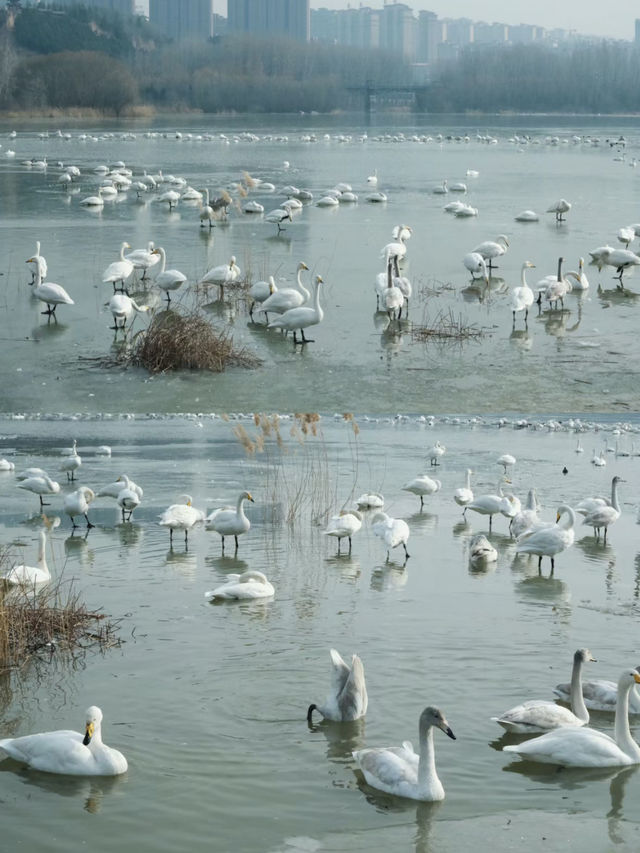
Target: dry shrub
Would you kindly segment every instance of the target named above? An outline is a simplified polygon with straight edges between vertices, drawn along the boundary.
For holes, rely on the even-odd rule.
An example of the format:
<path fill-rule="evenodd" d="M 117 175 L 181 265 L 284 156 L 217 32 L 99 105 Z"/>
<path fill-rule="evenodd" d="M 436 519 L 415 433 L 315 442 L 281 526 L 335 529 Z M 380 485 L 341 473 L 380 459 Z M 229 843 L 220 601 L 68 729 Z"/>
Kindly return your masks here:
<path fill-rule="evenodd" d="M 71 584 L 59 582 L 38 590 L 23 588 L 12 588 L 0 601 L 0 672 L 19 666 L 41 653 L 66 652 L 73 657 L 97 645 L 101 650 L 121 644 L 116 635 L 116 624 L 98 610 L 88 610 Z"/>
<path fill-rule="evenodd" d="M 428 341 L 432 339 L 460 341 L 481 338 L 486 334 L 485 330 L 473 324 L 469 324 L 461 315 L 455 316 L 450 308 L 448 311 L 439 311 L 432 320 L 426 315 L 422 325 L 414 324 L 411 329 L 411 333 L 414 340 L 423 341 Z"/>
<path fill-rule="evenodd" d="M 220 372 L 231 365 L 249 368 L 256 367 L 261 363 L 259 359 L 244 348 L 234 347 L 231 333 L 226 330 L 217 330 L 203 315 L 196 311 L 185 313 L 174 311 L 167 311 L 154 316 L 148 328 L 139 334 L 127 356 L 131 364 L 143 367 L 153 373 L 184 369 L 193 369 Z"/>

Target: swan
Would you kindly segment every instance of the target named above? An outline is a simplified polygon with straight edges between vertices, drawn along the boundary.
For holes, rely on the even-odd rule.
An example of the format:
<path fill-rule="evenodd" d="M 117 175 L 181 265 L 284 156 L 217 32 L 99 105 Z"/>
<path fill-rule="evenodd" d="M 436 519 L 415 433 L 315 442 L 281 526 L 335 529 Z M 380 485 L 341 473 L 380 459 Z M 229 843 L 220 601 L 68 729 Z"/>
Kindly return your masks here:
<path fill-rule="evenodd" d="M 319 301 L 320 286 L 323 282 L 322 276 L 318 275 L 315 280 L 315 289 L 313 306 L 303 306 L 295 308 L 285 312 L 279 317 L 269 323 L 267 328 L 279 328 L 293 332 L 294 345 L 298 343 L 296 336 L 297 331 L 301 331 L 301 345 L 313 341 L 312 339 L 305 338 L 304 329 L 322 322 L 324 314 Z"/>
<path fill-rule="evenodd" d="M 0 471 L 13 471 L 15 468 L 15 464 L 12 462 L 4 458 L 0 458 Z"/>
<path fill-rule="evenodd" d="M 432 466 L 439 465 L 438 459 L 444 455 L 446 451 L 446 447 L 439 442 L 437 439 L 433 446 L 427 450 L 427 456 Z"/>
<path fill-rule="evenodd" d="M 152 255 L 160 255 L 160 269 L 154 280 L 154 284 L 159 287 L 165 292 L 168 304 L 171 301 L 170 292 L 179 289 L 182 284 L 187 281 L 187 277 L 180 271 L 176 269 L 172 269 L 166 270 L 166 253 L 163 247 L 159 247 L 152 250 Z"/>
<path fill-rule="evenodd" d="M 625 482 L 623 478 L 619 476 L 615 476 L 612 480 L 611 500 L 601 504 L 592 503 L 585 506 L 583 501 L 583 510 L 576 508 L 576 511 L 580 512 L 584 515 L 583 524 L 590 526 L 594 528 L 594 535 L 599 538 L 601 528 L 604 528 L 604 544 L 607 540 L 607 533 L 608 527 L 616 521 L 620 517 L 621 509 L 618 498 L 618 483 Z M 589 501 L 595 502 L 599 498 L 593 498 Z"/>
<path fill-rule="evenodd" d="M 210 204 L 209 191 L 206 187 L 203 191 L 204 202 L 201 195 L 199 202 L 200 202 L 199 218 L 200 220 L 200 227 L 204 227 L 207 223 L 210 230 L 214 225 L 215 214 L 213 209 Z"/>
<path fill-rule="evenodd" d="M 206 519 L 206 529 L 215 531 L 221 535 L 222 541 L 222 549 L 224 552 L 224 542 L 225 536 L 234 536 L 236 551 L 238 547 L 238 536 L 248 532 L 250 528 L 250 522 L 244 512 L 244 503 L 246 499 L 254 503 L 254 499 L 248 491 L 243 491 L 238 498 L 236 508 L 226 506 L 213 511 Z"/>
<path fill-rule="evenodd" d="M 117 496 L 117 502 L 121 509 L 122 513 L 122 522 L 130 521 L 133 512 L 139 505 L 141 501 L 141 498 L 137 490 L 125 487 L 121 489 Z"/>
<path fill-rule="evenodd" d="M 534 210 L 526 209 L 521 212 L 515 216 L 515 221 L 522 222 L 535 222 L 539 221 L 539 216 Z"/>
<path fill-rule="evenodd" d="M 544 732 L 561 727 L 572 726 L 585 726 L 589 721 L 589 714 L 584 702 L 582 694 L 582 667 L 585 662 L 595 660 L 588 649 L 579 649 L 574 653 L 570 693 L 571 711 L 551 701 L 545 700 L 530 700 L 512 708 L 498 717 L 490 718 L 509 732 L 522 733 Z"/>
<path fill-rule="evenodd" d="M 498 235 L 495 241 L 485 241 L 474 248 L 471 252 L 480 254 L 486 262 L 487 260 L 489 270 L 494 269 L 493 260 L 505 254 L 509 247 L 509 243 L 508 238 L 504 235 Z"/>
<path fill-rule="evenodd" d="M 479 533 L 473 536 L 470 542 L 469 551 L 469 558 L 472 565 L 477 566 L 483 565 L 497 561 L 497 551 L 491 544 L 484 534 Z"/>
<path fill-rule="evenodd" d="M 21 737 L 0 739 L 0 757 L 9 757 L 39 771 L 68 775 L 97 776 L 113 776 L 127 772 L 127 760 L 119 751 L 109 747 L 102 742 L 101 732 L 102 712 L 97 706 L 91 706 L 85 713 L 86 726 L 84 735 L 76 731 L 63 730 L 34 734 Z"/>
<path fill-rule="evenodd" d="M 157 197 L 156 201 L 163 203 L 168 203 L 170 212 L 172 211 L 173 207 L 177 206 L 180 199 L 180 193 L 175 190 L 168 190 L 163 193 Z"/>
<path fill-rule="evenodd" d="M 82 464 L 82 460 L 80 456 L 77 452 L 77 443 L 74 438 L 71 454 L 63 459 L 60 468 L 61 471 L 66 472 L 68 482 L 75 480 L 75 471 L 79 469 Z"/>
<path fill-rule="evenodd" d="M 453 496 L 456 503 L 460 506 L 466 507 L 473 499 L 473 492 L 471 488 L 471 478 L 473 471 L 467 468 L 466 473 L 465 486 L 456 489 Z"/>
<path fill-rule="evenodd" d="M 150 309 L 144 305 L 139 305 L 130 297 L 124 293 L 114 293 L 108 304 L 109 309 L 112 314 L 114 320 L 114 324 L 111 328 L 116 331 L 120 329 L 125 329 L 127 323 L 131 318 L 135 312 L 140 313 L 146 312 Z"/>
<path fill-rule="evenodd" d="M 615 249 L 609 245 L 605 245 L 588 252 L 591 258 L 591 263 L 595 264 L 599 266 L 599 272 L 601 269 L 600 262 L 603 257 L 604 256 L 609 253 L 615 251 Z"/>
<path fill-rule="evenodd" d="M 352 536 L 360 530 L 362 525 L 362 514 L 357 510 L 347 510 L 341 512 L 337 515 L 330 518 L 328 524 L 327 529 L 323 531 L 324 535 L 335 537 L 338 541 L 338 549 L 337 553 L 340 554 L 341 542 L 342 538 L 347 537 L 349 542 L 349 553 L 351 553 L 352 545 Z"/>
<path fill-rule="evenodd" d="M 558 308 L 558 300 L 564 309 L 564 296 L 570 291 L 571 287 L 570 283 L 562 275 L 562 265 L 565 259 L 561 257 L 558 260 L 557 276 L 548 276 L 538 282 L 538 304 L 540 304 L 543 295 L 550 305 L 554 302 L 554 309 Z"/>
<path fill-rule="evenodd" d="M 535 265 L 529 261 L 525 261 L 521 268 L 521 286 L 513 288 L 511 305 L 513 316 L 513 323 L 515 327 L 516 313 L 521 311 L 525 311 L 525 326 L 527 323 L 529 309 L 534 301 L 534 294 L 532 290 L 528 285 L 526 281 L 526 269 L 535 268 Z"/>
<path fill-rule="evenodd" d="M 104 191 L 104 187 L 98 187 L 98 195 L 90 196 L 83 199 L 79 201 L 79 206 L 92 207 L 104 207 L 104 199 L 101 197 Z"/>
<path fill-rule="evenodd" d="M 392 268 L 394 260 L 398 256 L 389 255 L 387 258 L 387 283 L 382 294 L 382 300 L 388 316 L 390 320 L 400 320 L 404 303 L 404 295 L 400 288 L 395 285 L 392 273 Z"/>
<path fill-rule="evenodd" d="M 578 271 L 567 271 L 566 276 L 572 278 L 572 290 L 587 290 L 589 287 L 589 282 L 587 277 L 584 272 L 584 258 L 579 258 L 579 264 Z"/>
<path fill-rule="evenodd" d="M 630 691 L 635 684 L 640 682 L 640 674 L 635 670 L 625 670 L 619 675 L 614 727 L 615 739 L 604 733 L 591 728 L 575 727 L 564 727 L 547 733 L 518 745 L 508 745 L 502 748 L 504 752 L 512 752 L 527 760 L 573 767 L 604 767 L 640 764 L 640 748 L 631 736 L 628 715 Z"/>
<path fill-rule="evenodd" d="M 39 495 L 40 507 L 47 505 L 42 499 L 43 495 L 56 494 L 60 492 L 60 484 L 52 480 L 44 471 L 42 476 L 32 476 L 25 479 L 18 483 L 18 488 L 24 489 L 33 493 Z"/>
<path fill-rule="evenodd" d="M 520 510 L 512 519 L 510 526 L 511 535 L 517 539 L 527 531 L 542 525 L 537 512 L 537 502 L 535 489 L 530 489 L 528 493 L 525 508 Z"/>
<path fill-rule="evenodd" d="M 132 263 L 135 269 L 142 269 L 143 273 L 141 277 L 142 280 L 146 279 L 148 269 L 157 264 L 160 260 L 159 254 L 154 254 L 153 250 L 155 245 L 153 241 L 149 241 L 146 249 L 138 249 L 134 250 L 125 256 L 128 261 Z"/>
<path fill-rule="evenodd" d="M 242 211 L 247 214 L 260 214 L 264 213 L 264 206 L 258 202 L 254 200 L 250 200 L 245 202 L 242 206 Z"/>
<path fill-rule="evenodd" d="M 467 187 L 466 183 L 462 182 L 458 182 L 451 184 L 448 188 L 451 192 L 467 193 Z"/>
<path fill-rule="evenodd" d="M 63 510 L 70 516 L 72 523 L 72 530 L 77 527 L 74 518 L 77 515 L 84 515 L 88 530 L 95 526 L 88 520 L 88 514 L 89 504 L 94 500 L 96 496 L 92 489 L 85 486 L 81 486 L 75 491 L 65 495 Z"/>
<path fill-rule="evenodd" d="M 47 565 L 45 552 L 46 546 L 46 533 L 43 529 L 39 534 L 39 544 L 37 566 L 33 567 L 24 564 L 12 567 L 7 573 L 3 574 L 0 578 L 10 585 L 15 585 L 27 587 L 32 587 L 35 585 L 48 582 L 51 576 Z"/>
<path fill-rule="evenodd" d="M 44 283 L 44 279 L 42 259 L 35 260 L 35 256 L 27 261 L 27 263 L 35 261 L 38 269 L 35 285 L 32 292 L 35 297 L 47 305 L 47 310 L 41 313 L 51 316 L 55 316 L 56 307 L 60 304 L 75 304 L 73 299 L 69 295 L 65 289 L 59 284 L 50 282 Z"/>
<path fill-rule="evenodd" d="M 380 190 L 375 192 L 369 193 L 366 197 L 366 201 L 373 203 L 386 203 L 388 199 L 386 194 Z"/>
<path fill-rule="evenodd" d="M 249 316 L 253 321 L 253 311 L 257 303 L 260 305 L 272 295 L 276 293 L 278 289 L 275 283 L 274 277 L 270 274 L 268 281 L 260 280 L 254 283 L 249 290 L 249 294 L 251 301 L 249 312 Z"/>
<path fill-rule="evenodd" d="M 571 208 L 571 203 L 562 198 L 548 207 L 546 211 L 555 213 L 556 222 L 564 221 L 564 217 L 563 214 L 567 213 Z"/>
<path fill-rule="evenodd" d="M 198 522 L 203 522 L 206 514 L 192 506 L 192 499 L 190 495 L 181 495 L 178 499 L 179 502 L 168 507 L 160 516 L 159 524 L 169 528 L 170 532 L 170 544 L 172 544 L 173 530 L 184 530 L 185 536 L 185 545 L 188 545 L 188 533 Z"/>
<path fill-rule="evenodd" d="M 604 451 L 600 451 L 599 455 L 594 447 L 591 462 L 594 466 L 599 467 L 605 467 L 607 463 L 605 456 Z"/>
<path fill-rule="evenodd" d="M 330 649 L 330 655 L 332 667 L 331 678 L 331 689 L 323 704 L 312 703 L 309 707 L 307 713 L 307 722 L 311 725 L 313 712 L 315 709 L 327 720 L 338 722 L 350 722 L 365 717 L 368 705 L 368 699 L 365 681 L 364 668 L 360 658 L 357 654 L 352 655 L 351 666 L 346 663 L 336 649 Z"/>
<path fill-rule="evenodd" d="M 575 511 L 583 516 L 590 514 L 594 510 L 603 506 L 614 506 L 614 498 L 617 504 L 617 484 L 623 480 L 620 476 L 616 475 L 612 480 L 611 489 L 611 500 L 602 496 L 596 496 L 585 498 L 578 503 L 575 507 Z"/>
<path fill-rule="evenodd" d="M 618 278 L 621 284 L 623 275 L 625 270 L 633 266 L 640 265 L 640 257 L 629 250 L 619 249 L 605 248 L 602 252 L 597 260 L 598 268 L 601 272 L 603 265 L 614 266 L 618 274 L 615 278 Z"/>
<path fill-rule="evenodd" d="M 378 493 L 363 493 L 355 502 L 359 509 L 378 509 L 384 506 L 384 497 Z"/>
<path fill-rule="evenodd" d="M 34 265 L 32 269 L 32 283 L 36 283 L 35 282 L 39 266 L 40 267 L 43 277 L 46 277 L 48 270 L 48 266 L 45 258 L 40 253 L 41 242 L 37 241 L 36 244 L 36 252 L 27 263 L 33 263 Z"/>
<path fill-rule="evenodd" d="M 442 481 L 433 479 L 426 474 L 423 474 L 411 480 L 401 487 L 402 489 L 420 497 L 420 507 L 423 508 L 424 500 L 423 502 L 424 495 L 431 495 L 440 490 Z"/>
<path fill-rule="evenodd" d="M 496 460 L 497 464 L 502 465 L 506 475 L 508 468 L 513 468 L 516 463 L 516 459 L 512 454 L 505 453 Z"/>
<path fill-rule="evenodd" d="M 446 178 L 440 185 L 435 186 L 432 190 L 432 194 L 447 194 L 449 190 L 448 191 L 448 186 Z"/>
<path fill-rule="evenodd" d="M 297 276 L 296 280 L 297 288 L 284 288 L 278 289 L 263 301 L 259 311 L 268 314 L 269 312 L 281 315 L 290 310 L 303 306 L 310 298 L 310 293 L 306 286 L 302 283 L 302 272 L 308 270 L 308 266 L 303 262 L 299 262 L 297 269 Z"/>
<path fill-rule="evenodd" d="M 219 285 L 220 291 L 220 299 L 224 298 L 224 286 L 238 281 L 242 275 L 240 267 L 236 263 L 236 257 L 232 256 L 227 264 L 219 265 L 208 270 L 199 282 L 201 284 L 208 284 L 210 283 Z"/>
<path fill-rule="evenodd" d="M 462 204 L 454 211 L 454 215 L 459 218 L 474 217 L 478 215 L 478 210 L 479 209 L 467 204 Z"/>
<path fill-rule="evenodd" d="M 406 307 L 406 313 L 408 313 L 408 309 L 409 301 L 412 296 L 412 284 L 408 277 L 400 275 L 398 263 L 398 257 L 393 257 L 394 272 L 393 285 L 402 292 L 404 299 L 404 303 Z"/>
<path fill-rule="evenodd" d="M 584 447 L 583 449 L 580 439 L 578 437 L 576 447 L 574 451 L 574 452 L 579 453 L 583 453 L 584 451 Z"/>
<path fill-rule="evenodd" d="M 552 571 L 554 567 L 554 561 L 557 554 L 563 552 L 573 545 L 575 536 L 574 526 L 575 522 L 575 514 L 573 508 L 563 504 L 558 507 L 556 519 L 556 524 L 549 527 L 539 528 L 529 534 L 525 533 L 518 542 L 516 549 L 516 553 L 536 554 L 539 558 L 538 566 L 541 567 L 543 555 L 550 557 Z"/>
<path fill-rule="evenodd" d="M 586 707 L 591 710 L 607 712 L 615 712 L 618 693 L 618 685 L 613 681 L 600 679 L 600 680 L 582 681 L 582 693 Z M 640 714 L 640 695 L 635 685 L 629 693 L 629 713 Z M 568 682 L 556 685 L 553 690 L 554 694 L 564 701 L 569 701 L 571 686 Z"/>
<path fill-rule="evenodd" d="M 16 479 L 20 481 L 25 480 L 32 477 L 44 477 L 48 476 L 47 472 L 44 469 L 36 467 L 30 467 L 16 474 Z"/>
<path fill-rule="evenodd" d="M 483 515 L 489 515 L 489 529 L 491 532 L 492 526 L 492 518 L 494 514 L 500 513 L 502 509 L 507 507 L 509 503 L 508 498 L 503 495 L 502 488 L 503 483 L 509 483 L 510 481 L 502 477 L 497 484 L 496 494 L 486 494 L 475 497 L 464 506 L 463 514 L 466 519 L 466 511 L 471 510 Z"/>
<path fill-rule="evenodd" d="M 636 237 L 636 233 L 633 226 L 627 226 L 619 229 L 617 233 L 617 240 L 625 246 L 625 249 L 627 249 L 629 245 Z"/>
<path fill-rule="evenodd" d="M 204 596 L 207 600 L 222 599 L 248 600 L 261 598 L 272 597 L 275 591 L 273 586 L 262 572 L 253 570 L 238 574 L 229 574 L 225 583 L 213 590 L 205 592 Z"/>
<path fill-rule="evenodd" d="M 290 208 L 277 208 L 265 214 L 264 219 L 267 222 L 277 225 L 277 233 L 279 234 L 285 230 L 282 224 L 285 220 L 292 222 L 292 214 Z"/>
<path fill-rule="evenodd" d="M 436 771 L 433 738 L 433 727 L 437 727 L 452 739 L 456 738 L 442 712 L 437 708 L 429 705 L 421 714 L 419 720 L 419 754 L 414 753 L 412 744 L 408 741 L 404 741 L 401 747 L 381 748 L 367 748 L 353 752 L 353 756 L 364 775 L 366 781 L 370 786 L 390 794 L 423 801 L 436 801 L 444 799 L 445 792 Z"/>
<path fill-rule="evenodd" d="M 408 525 L 404 520 L 392 518 L 382 511 L 378 511 L 371 517 L 372 530 L 375 535 L 383 540 L 387 547 L 387 562 L 389 559 L 389 554 L 390 550 L 401 545 L 403 546 L 405 554 L 405 562 L 410 556 L 407 550 L 406 544 L 410 534 L 410 530 Z"/>
<path fill-rule="evenodd" d="M 119 260 L 112 263 L 104 270 L 102 277 L 102 282 L 107 283 L 111 282 L 115 293 L 117 289 L 116 284 L 120 281 L 120 290 L 124 291 L 125 287 L 125 283 L 132 273 L 134 269 L 134 265 L 131 260 L 125 259 L 124 250 L 131 247 L 128 242 L 123 242 L 121 245 Z"/>
<path fill-rule="evenodd" d="M 377 169 L 374 169 L 374 170 L 373 174 L 368 176 L 367 179 L 367 183 L 373 185 L 377 185 L 378 183 L 378 178 Z"/>
<path fill-rule="evenodd" d="M 488 285 L 489 277 L 485 260 L 481 254 L 477 252 L 472 252 L 465 255 L 463 259 L 463 264 L 471 274 L 474 281 L 478 272 Z"/>

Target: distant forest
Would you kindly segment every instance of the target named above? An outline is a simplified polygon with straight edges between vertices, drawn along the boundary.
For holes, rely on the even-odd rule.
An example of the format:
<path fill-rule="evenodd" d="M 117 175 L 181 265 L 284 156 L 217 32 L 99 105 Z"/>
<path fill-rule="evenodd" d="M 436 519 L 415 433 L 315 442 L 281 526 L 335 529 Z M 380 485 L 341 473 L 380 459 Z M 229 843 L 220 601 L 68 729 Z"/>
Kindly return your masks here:
<path fill-rule="evenodd" d="M 19 0 L 10 0 L 0 12 L 0 109 L 32 111 L 90 109 L 117 115 L 143 107 L 170 110 L 201 110 L 207 112 L 325 112 L 362 108 L 362 94 L 356 91 L 365 84 L 402 87 L 412 81 L 411 67 L 393 54 L 339 46 L 232 35 L 206 42 L 174 42 L 157 33 L 143 17 L 125 19 L 110 11 L 94 7 L 20 6 Z M 416 109 L 427 112 L 582 112 L 587 113 L 640 112 L 640 52 L 631 43 L 603 42 L 554 48 L 534 45 L 464 50 L 457 60 L 438 67 L 431 84 L 418 92 Z"/>

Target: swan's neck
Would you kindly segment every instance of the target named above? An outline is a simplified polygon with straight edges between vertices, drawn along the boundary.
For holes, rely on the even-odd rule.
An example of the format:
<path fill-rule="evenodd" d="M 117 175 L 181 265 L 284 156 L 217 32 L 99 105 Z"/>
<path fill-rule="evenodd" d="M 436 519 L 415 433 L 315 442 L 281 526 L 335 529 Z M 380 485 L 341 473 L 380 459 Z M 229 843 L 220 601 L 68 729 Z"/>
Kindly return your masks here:
<path fill-rule="evenodd" d="M 576 519 L 575 514 L 572 508 L 567 506 L 564 510 L 563 514 L 563 518 L 560 520 L 559 525 L 568 530 L 574 527 Z"/>
<path fill-rule="evenodd" d="M 392 277 L 392 264 L 393 262 L 390 256 L 387 263 L 387 286 L 390 290 L 393 286 Z"/>
<path fill-rule="evenodd" d="M 467 469 L 466 476 L 466 488 L 469 489 L 471 488 L 471 472 Z"/>
<path fill-rule="evenodd" d="M 526 509 L 532 511 L 536 511 L 537 507 L 536 504 L 535 493 L 532 488 L 528 493 L 526 507 Z"/>
<path fill-rule="evenodd" d="M 126 245 L 123 243 L 121 247 L 120 255 L 120 259 L 121 261 L 125 261 L 125 251 Z"/>
<path fill-rule="evenodd" d="M 526 270 L 527 268 L 524 264 L 521 271 L 521 286 L 526 288 L 528 285 L 526 281 Z"/>
<path fill-rule="evenodd" d="M 615 715 L 615 740 L 620 749 L 640 764 L 640 748 L 631 735 L 628 716 L 629 706 L 629 695 L 633 684 L 627 683 L 623 685 L 618 684 L 618 692 Z"/>
<path fill-rule="evenodd" d="M 319 284 L 320 283 L 316 282 L 314 298 L 314 308 L 318 317 L 318 322 L 322 321 L 324 315 L 322 309 L 320 305 L 320 289 Z"/>
<path fill-rule="evenodd" d="M 166 253 L 165 251 L 161 246 L 159 250 L 160 254 L 161 262 L 161 267 L 159 273 L 159 274 L 164 273 L 165 269 L 166 261 Z"/>
<path fill-rule="evenodd" d="M 612 481 L 611 503 L 612 507 L 618 512 L 620 512 L 620 508 L 618 499 L 617 486 L 617 481 Z"/>
<path fill-rule="evenodd" d="M 297 284 L 298 288 L 303 295 L 306 302 L 310 297 L 310 292 L 305 286 L 302 281 L 302 275 L 303 269 L 299 267 L 297 274 Z"/>
<path fill-rule="evenodd" d="M 205 201 L 205 206 L 209 206 L 209 193 L 208 188 L 206 188 L 204 189 Z"/>
<path fill-rule="evenodd" d="M 562 268 L 563 258 L 559 258 L 558 263 L 557 280 L 558 282 L 562 281 Z"/>
<path fill-rule="evenodd" d="M 46 536 L 43 531 L 40 536 L 38 556 L 38 565 L 41 570 L 48 573 L 48 567 L 46 561 L 46 556 L 45 552 L 46 544 Z"/>
<path fill-rule="evenodd" d="M 571 680 L 570 696 L 571 708 L 575 716 L 585 724 L 589 722 L 589 714 L 585 704 L 582 689 L 582 667 L 583 663 L 582 658 L 576 657 L 573 666 Z"/>
<path fill-rule="evenodd" d="M 433 727 L 429 726 L 420 732 L 418 775 L 418 788 L 421 792 L 430 791 L 435 787 L 436 789 L 442 787 L 436 771 L 434 746 L 433 741 Z"/>
<path fill-rule="evenodd" d="M 237 503 L 236 512 L 242 519 L 246 518 L 244 511 L 244 504 L 245 498 L 244 496 L 240 496 Z"/>

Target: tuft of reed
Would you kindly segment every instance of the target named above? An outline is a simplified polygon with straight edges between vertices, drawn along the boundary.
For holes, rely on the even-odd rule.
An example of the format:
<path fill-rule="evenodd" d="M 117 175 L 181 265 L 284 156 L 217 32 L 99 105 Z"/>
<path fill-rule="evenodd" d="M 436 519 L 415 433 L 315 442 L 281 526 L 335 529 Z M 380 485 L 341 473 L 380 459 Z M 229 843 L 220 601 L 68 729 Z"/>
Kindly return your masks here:
<path fill-rule="evenodd" d="M 411 333 L 413 339 L 422 342 L 436 339 L 442 341 L 463 341 L 485 337 L 486 331 L 474 324 L 470 324 L 460 315 L 454 315 L 453 310 L 449 309 L 445 311 L 439 311 L 432 319 L 426 315 L 422 324 L 412 324 Z"/>
<path fill-rule="evenodd" d="M 0 599 L 0 673 L 13 669 L 46 652 L 50 656 L 55 652 L 65 652 L 73 658 L 90 648 L 97 647 L 104 650 L 121 644 L 117 636 L 117 623 L 98 610 L 89 610 L 81 600 L 72 583 L 65 583 L 61 580 L 41 589 L 13 588 Z"/>
<path fill-rule="evenodd" d="M 147 329 L 137 335 L 131 347 L 125 350 L 122 357 L 131 365 L 143 367 L 153 373 L 185 369 L 205 370 L 213 372 L 221 372 L 231 366 L 253 368 L 260 365 L 261 361 L 244 347 L 239 348 L 234 345 L 231 333 L 226 330 L 217 330 L 198 310 L 188 311 L 183 309 L 163 312 L 155 315 Z"/>

